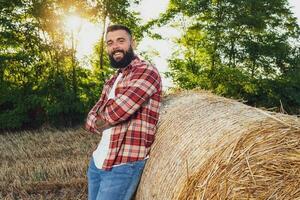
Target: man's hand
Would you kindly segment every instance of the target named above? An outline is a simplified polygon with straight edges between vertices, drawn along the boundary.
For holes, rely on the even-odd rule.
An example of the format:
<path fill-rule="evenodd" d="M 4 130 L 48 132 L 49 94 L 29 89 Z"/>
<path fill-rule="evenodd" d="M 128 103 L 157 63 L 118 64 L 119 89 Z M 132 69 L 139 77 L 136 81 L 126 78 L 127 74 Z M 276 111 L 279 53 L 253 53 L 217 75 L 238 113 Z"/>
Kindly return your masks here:
<path fill-rule="evenodd" d="M 105 129 L 103 125 L 103 121 L 102 123 L 101 120 L 96 120 L 96 121 L 93 127 L 92 128 L 89 124 L 88 126 L 88 123 L 85 123 L 85 127 L 84 125 L 83 129 L 90 133 L 94 133 L 97 134 L 102 135 L 103 130 Z"/>
<path fill-rule="evenodd" d="M 106 122 L 102 120 L 96 120 L 96 122 L 95 127 L 97 131 L 98 132 L 96 133 L 101 135 L 104 130 L 110 127 L 110 125 Z"/>
<path fill-rule="evenodd" d="M 87 117 L 86 123 L 85 124 L 84 129 L 92 133 L 96 133 L 97 134 L 102 135 L 102 132 L 106 129 L 112 126 L 107 122 L 102 119 L 97 112 L 91 111 L 90 112 Z"/>

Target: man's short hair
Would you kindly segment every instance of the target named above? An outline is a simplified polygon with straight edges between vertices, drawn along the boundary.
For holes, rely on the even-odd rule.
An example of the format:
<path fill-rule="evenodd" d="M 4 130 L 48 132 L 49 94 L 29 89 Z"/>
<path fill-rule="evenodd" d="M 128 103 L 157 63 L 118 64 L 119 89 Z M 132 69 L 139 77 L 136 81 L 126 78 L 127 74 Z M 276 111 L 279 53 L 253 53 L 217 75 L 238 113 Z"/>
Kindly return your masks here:
<path fill-rule="evenodd" d="M 124 25 L 118 24 L 114 24 L 116 25 L 111 25 L 107 28 L 106 32 L 106 36 L 108 32 L 112 32 L 118 30 L 123 30 L 127 32 L 132 39 L 132 33 L 130 29 Z"/>

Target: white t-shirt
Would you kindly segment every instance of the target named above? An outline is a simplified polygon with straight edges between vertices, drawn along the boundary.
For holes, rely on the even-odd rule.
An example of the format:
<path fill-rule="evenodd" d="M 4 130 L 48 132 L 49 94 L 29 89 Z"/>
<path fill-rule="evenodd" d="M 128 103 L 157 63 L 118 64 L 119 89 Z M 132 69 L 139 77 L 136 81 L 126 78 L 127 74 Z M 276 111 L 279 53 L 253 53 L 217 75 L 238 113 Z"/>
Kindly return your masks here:
<path fill-rule="evenodd" d="M 112 128 L 107 128 L 109 129 L 105 129 L 102 134 L 102 137 L 99 144 L 98 145 L 97 149 L 93 152 L 93 157 L 95 165 L 98 169 L 101 169 L 104 161 L 107 156 L 109 149 L 110 139 L 112 131 Z M 116 86 L 122 76 L 122 72 L 121 74 L 120 72 L 114 83 L 109 93 L 108 99 L 111 99 L 115 97 L 115 92 Z"/>

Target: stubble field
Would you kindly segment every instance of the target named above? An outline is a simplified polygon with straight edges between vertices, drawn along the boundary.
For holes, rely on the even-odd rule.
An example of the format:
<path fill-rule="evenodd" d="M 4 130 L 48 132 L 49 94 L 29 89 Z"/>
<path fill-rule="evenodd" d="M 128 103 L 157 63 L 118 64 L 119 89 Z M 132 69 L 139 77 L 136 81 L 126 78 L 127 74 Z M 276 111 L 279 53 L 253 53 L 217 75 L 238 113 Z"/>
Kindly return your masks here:
<path fill-rule="evenodd" d="M 87 199 L 87 186 L 86 173 L 90 157 L 100 138 L 96 135 L 91 135 L 80 128 L 63 131 L 52 130 L 35 132 L 24 132 L 9 134 L 4 134 L 0 135 L 0 199 L 66 199 Z"/>

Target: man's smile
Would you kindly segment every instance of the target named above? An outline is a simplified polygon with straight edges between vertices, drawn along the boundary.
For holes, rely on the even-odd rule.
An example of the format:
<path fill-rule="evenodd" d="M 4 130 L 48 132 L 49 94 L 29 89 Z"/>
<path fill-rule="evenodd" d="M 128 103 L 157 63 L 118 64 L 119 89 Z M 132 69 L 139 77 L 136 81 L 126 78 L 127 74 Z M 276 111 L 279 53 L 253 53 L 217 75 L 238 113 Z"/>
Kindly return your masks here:
<path fill-rule="evenodd" d="M 125 53 L 121 50 L 116 50 L 118 51 L 113 52 L 113 57 L 118 60 L 122 58 L 123 58 L 124 54 Z"/>

